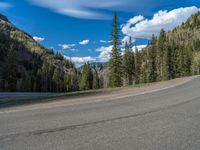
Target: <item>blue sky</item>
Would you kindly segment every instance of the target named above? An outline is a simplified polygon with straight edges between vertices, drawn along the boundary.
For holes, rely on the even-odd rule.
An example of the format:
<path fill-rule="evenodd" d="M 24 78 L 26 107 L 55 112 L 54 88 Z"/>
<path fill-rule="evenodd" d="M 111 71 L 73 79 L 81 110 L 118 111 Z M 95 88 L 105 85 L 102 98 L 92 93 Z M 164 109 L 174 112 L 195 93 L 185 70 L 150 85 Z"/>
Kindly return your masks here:
<path fill-rule="evenodd" d="M 117 11 L 120 20 L 121 30 L 121 37 L 125 42 L 128 36 L 132 36 L 136 44 L 141 48 L 145 45 L 152 34 L 158 35 L 160 29 L 170 30 L 184 21 L 192 14 L 200 10 L 200 1 L 194 0 L 117 0 L 44 0 L 6 0 L 4 1 L 0 0 L 0 13 L 6 15 L 13 24 L 32 35 L 37 41 L 48 48 L 52 48 L 56 51 L 60 52 L 67 57 L 71 57 L 74 62 L 79 65 L 86 61 L 107 61 L 109 58 L 109 54 L 111 47 L 108 42 L 110 38 L 112 16 L 114 11 Z"/>

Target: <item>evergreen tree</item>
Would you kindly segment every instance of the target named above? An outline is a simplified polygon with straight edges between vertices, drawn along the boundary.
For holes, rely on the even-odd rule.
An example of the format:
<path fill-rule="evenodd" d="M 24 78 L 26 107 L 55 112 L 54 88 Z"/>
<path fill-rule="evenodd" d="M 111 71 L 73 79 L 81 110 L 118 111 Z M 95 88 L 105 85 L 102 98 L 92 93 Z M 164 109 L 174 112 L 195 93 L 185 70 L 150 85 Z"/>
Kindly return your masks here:
<path fill-rule="evenodd" d="M 185 54 L 186 58 L 186 64 L 185 62 L 186 66 L 186 75 L 189 76 L 192 74 L 192 60 L 193 58 L 192 49 L 193 48 L 189 47 L 187 48 L 186 49 L 186 56 Z"/>
<path fill-rule="evenodd" d="M 70 90 L 75 91 L 79 90 L 79 76 L 77 72 L 76 68 L 72 68 L 71 71 L 71 75 L 70 73 L 71 77 L 71 81 L 72 89 Z"/>
<path fill-rule="evenodd" d="M 60 88 L 59 82 L 60 78 L 59 77 L 59 69 L 57 68 L 55 68 L 53 76 L 53 78 L 52 78 L 55 84 L 55 92 L 59 92 L 59 86 Z"/>
<path fill-rule="evenodd" d="M 173 57 L 173 47 L 169 45 L 167 47 L 167 54 L 166 63 L 167 71 L 168 79 L 173 79 L 174 77 L 174 68 L 173 65 L 174 67 L 173 60 L 174 62 Z"/>
<path fill-rule="evenodd" d="M 149 71 L 148 56 L 148 51 L 145 49 L 141 50 L 142 55 L 141 53 L 141 58 L 143 61 L 142 65 L 143 64 L 141 67 L 141 82 L 143 83 L 147 83 L 150 81 L 148 79 L 149 75 Z"/>
<path fill-rule="evenodd" d="M 93 76 L 93 89 L 98 89 L 99 87 L 99 78 L 98 73 L 95 69 L 94 71 Z"/>
<path fill-rule="evenodd" d="M 64 76 L 64 91 L 67 92 L 69 91 L 69 84 L 70 86 L 69 81 L 70 81 L 69 76 L 70 75 L 66 74 Z"/>
<path fill-rule="evenodd" d="M 111 54 L 111 58 L 109 62 L 109 87 L 117 87 L 122 86 L 122 59 L 120 50 L 118 46 L 122 43 L 121 42 L 119 39 L 119 30 L 118 25 L 119 27 L 118 18 L 116 14 L 115 14 L 113 19 L 113 23 L 111 37 L 111 44 L 113 45 Z"/>
<path fill-rule="evenodd" d="M 124 72 L 125 85 L 132 85 L 133 83 L 133 79 L 135 71 L 135 58 L 134 53 L 132 49 L 132 41 L 130 36 L 129 45 L 126 41 L 125 46 L 125 54 L 123 56 L 123 67 L 124 69 L 123 74 Z"/>
<path fill-rule="evenodd" d="M 150 62 L 150 68 L 149 81 L 151 82 L 155 82 L 157 79 L 156 63 L 156 38 L 153 34 L 152 38 L 151 45 L 149 53 L 150 53 L 150 60 L 149 58 Z"/>
<path fill-rule="evenodd" d="M 48 90 L 48 84 L 49 84 L 48 80 L 49 76 L 48 77 L 49 73 L 49 62 L 48 64 L 47 60 L 45 60 L 42 66 L 42 71 L 41 69 L 42 73 L 42 91 L 47 92 Z"/>
<path fill-rule="evenodd" d="M 36 91 L 41 92 L 42 90 L 42 73 L 41 69 L 39 69 L 37 70 L 36 81 Z"/>
<path fill-rule="evenodd" d="M 99 86 L 100 88 L 104 88 L 104 79 L 103 75 L 100 75 L 99 82 Z"/>
<path fill-rule="evenodd" d="M 6 59 L 5 74 L 5 78 L 7 86 L 7 87 L 10 91 L 14 91 L 16 90 L 17 76 L 17 67 L 16 63 L 17 65 L 16 58 L 16 47 L 13 43 L 10 47 L 10 51 L 9 51 L 7 56 Z"/>
<path fill-rule="evenodd" d="M 158 80 L 163 80 L 167 78 L 166 71 L 166 56 L 165 58 L 166 54 L 166 34 L 164 30 L 165 29 L 161 29 L 157 44 L 158 45 L 157 50 L 157 66 Z"/>
<path fill-rule="evenodd" d="M 64 76 L 61 71 L 61 69 L 57 67 L 57 68 L 54 69 L 53 77 L 52 78 L 55 84 L 55 92 L 63 92 L 63 84 L 64 78 L 63 80 Z"/>
<path fill-rule="evenodd" d="M 139 84 L 140 82 L 141 68 L 141 60 L 142 62 L 140 54 L 138 50 L 137 46 L 135 46 L 135 84 Z"/>
<path fill-rule="evenodd" d="M 92 86 L 93 80 L 92 71 L 89 63 L 85 63 L 87 64 L 84 64 L 83 69 L 81 75 L 80 81 L 79 84 L 80 90 L 87 90 L 92 89 L 93 84 Z"/>

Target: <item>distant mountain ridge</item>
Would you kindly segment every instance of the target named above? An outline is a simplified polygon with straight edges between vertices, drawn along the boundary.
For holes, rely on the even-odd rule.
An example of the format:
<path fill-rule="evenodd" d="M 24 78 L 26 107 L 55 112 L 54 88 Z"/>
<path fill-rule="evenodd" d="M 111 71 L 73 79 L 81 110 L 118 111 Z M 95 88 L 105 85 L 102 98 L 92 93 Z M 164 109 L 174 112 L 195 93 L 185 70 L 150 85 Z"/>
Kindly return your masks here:
<path fill-rule="evenodd" d="M 99 72 L 107 68 L 108 66 L 108 62 L 92 62 L 91 61 L 90 66 L 97 71 L 99 71 Z M 81 71 L 83 69 L 83 65 L 79 67 L 78 70 L 79 71 Z"/>

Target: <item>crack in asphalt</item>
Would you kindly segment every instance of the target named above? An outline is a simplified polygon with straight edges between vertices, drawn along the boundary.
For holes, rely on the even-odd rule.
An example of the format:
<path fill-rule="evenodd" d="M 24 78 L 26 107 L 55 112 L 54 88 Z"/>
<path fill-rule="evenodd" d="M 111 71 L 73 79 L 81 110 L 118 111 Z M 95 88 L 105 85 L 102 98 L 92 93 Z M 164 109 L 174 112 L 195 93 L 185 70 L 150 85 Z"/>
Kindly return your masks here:
<path fill-rule="evenodd" d="M 137 117 L 142 116 L 143 116 L 165 110 L 176 107 L 190 103 L 194 101 L 200 100 L 200 97 L 195 97 L 197 98 L 193 98 L 193 99 L 178 103 L 173 105 L 169 105 L 167 106 L 154 109 L 150 110 L 152 111 L 141 112 L 143 113 L 138 113 L 131 115 L 124 116 L 113 118 L 91 122 L 81 124 L 66 126 L 58 128 L 47 129 L 43 130 L 39 130 L 27 132 L 17 133 L 14 134 L 0 135 L 0 140 L 6 139 L 8 138 L 10 139 L 15 138 L 21 136 L 26 136 L 39 135 L 47 133 L 51 133 L 63 131 L 68 130 L 74 130 L 78 128 L 83 127 L 81 128 L 87 127 L 91 125 L 95 125 L 109 122 L 113 122 L 114 121 L 128 119 Z"/>

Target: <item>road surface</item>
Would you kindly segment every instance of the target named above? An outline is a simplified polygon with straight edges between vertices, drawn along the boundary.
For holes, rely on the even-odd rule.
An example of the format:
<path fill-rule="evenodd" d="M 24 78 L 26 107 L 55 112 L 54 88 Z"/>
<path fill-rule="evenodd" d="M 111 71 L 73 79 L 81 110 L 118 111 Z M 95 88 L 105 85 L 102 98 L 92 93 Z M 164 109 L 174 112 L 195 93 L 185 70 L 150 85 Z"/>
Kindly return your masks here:
<path fill-rule="evenodd" d="M 94 103 L 85 103 L 48 108 L 24 110 L 15 109 L 9 110 L 0 110 L 0 149 L 3 150 L 200 150 L 200 76 L 181 85 L 160 91 L 134 96 L 123 97 L 115 100 L 106 101 L 102 101 Z"/>

